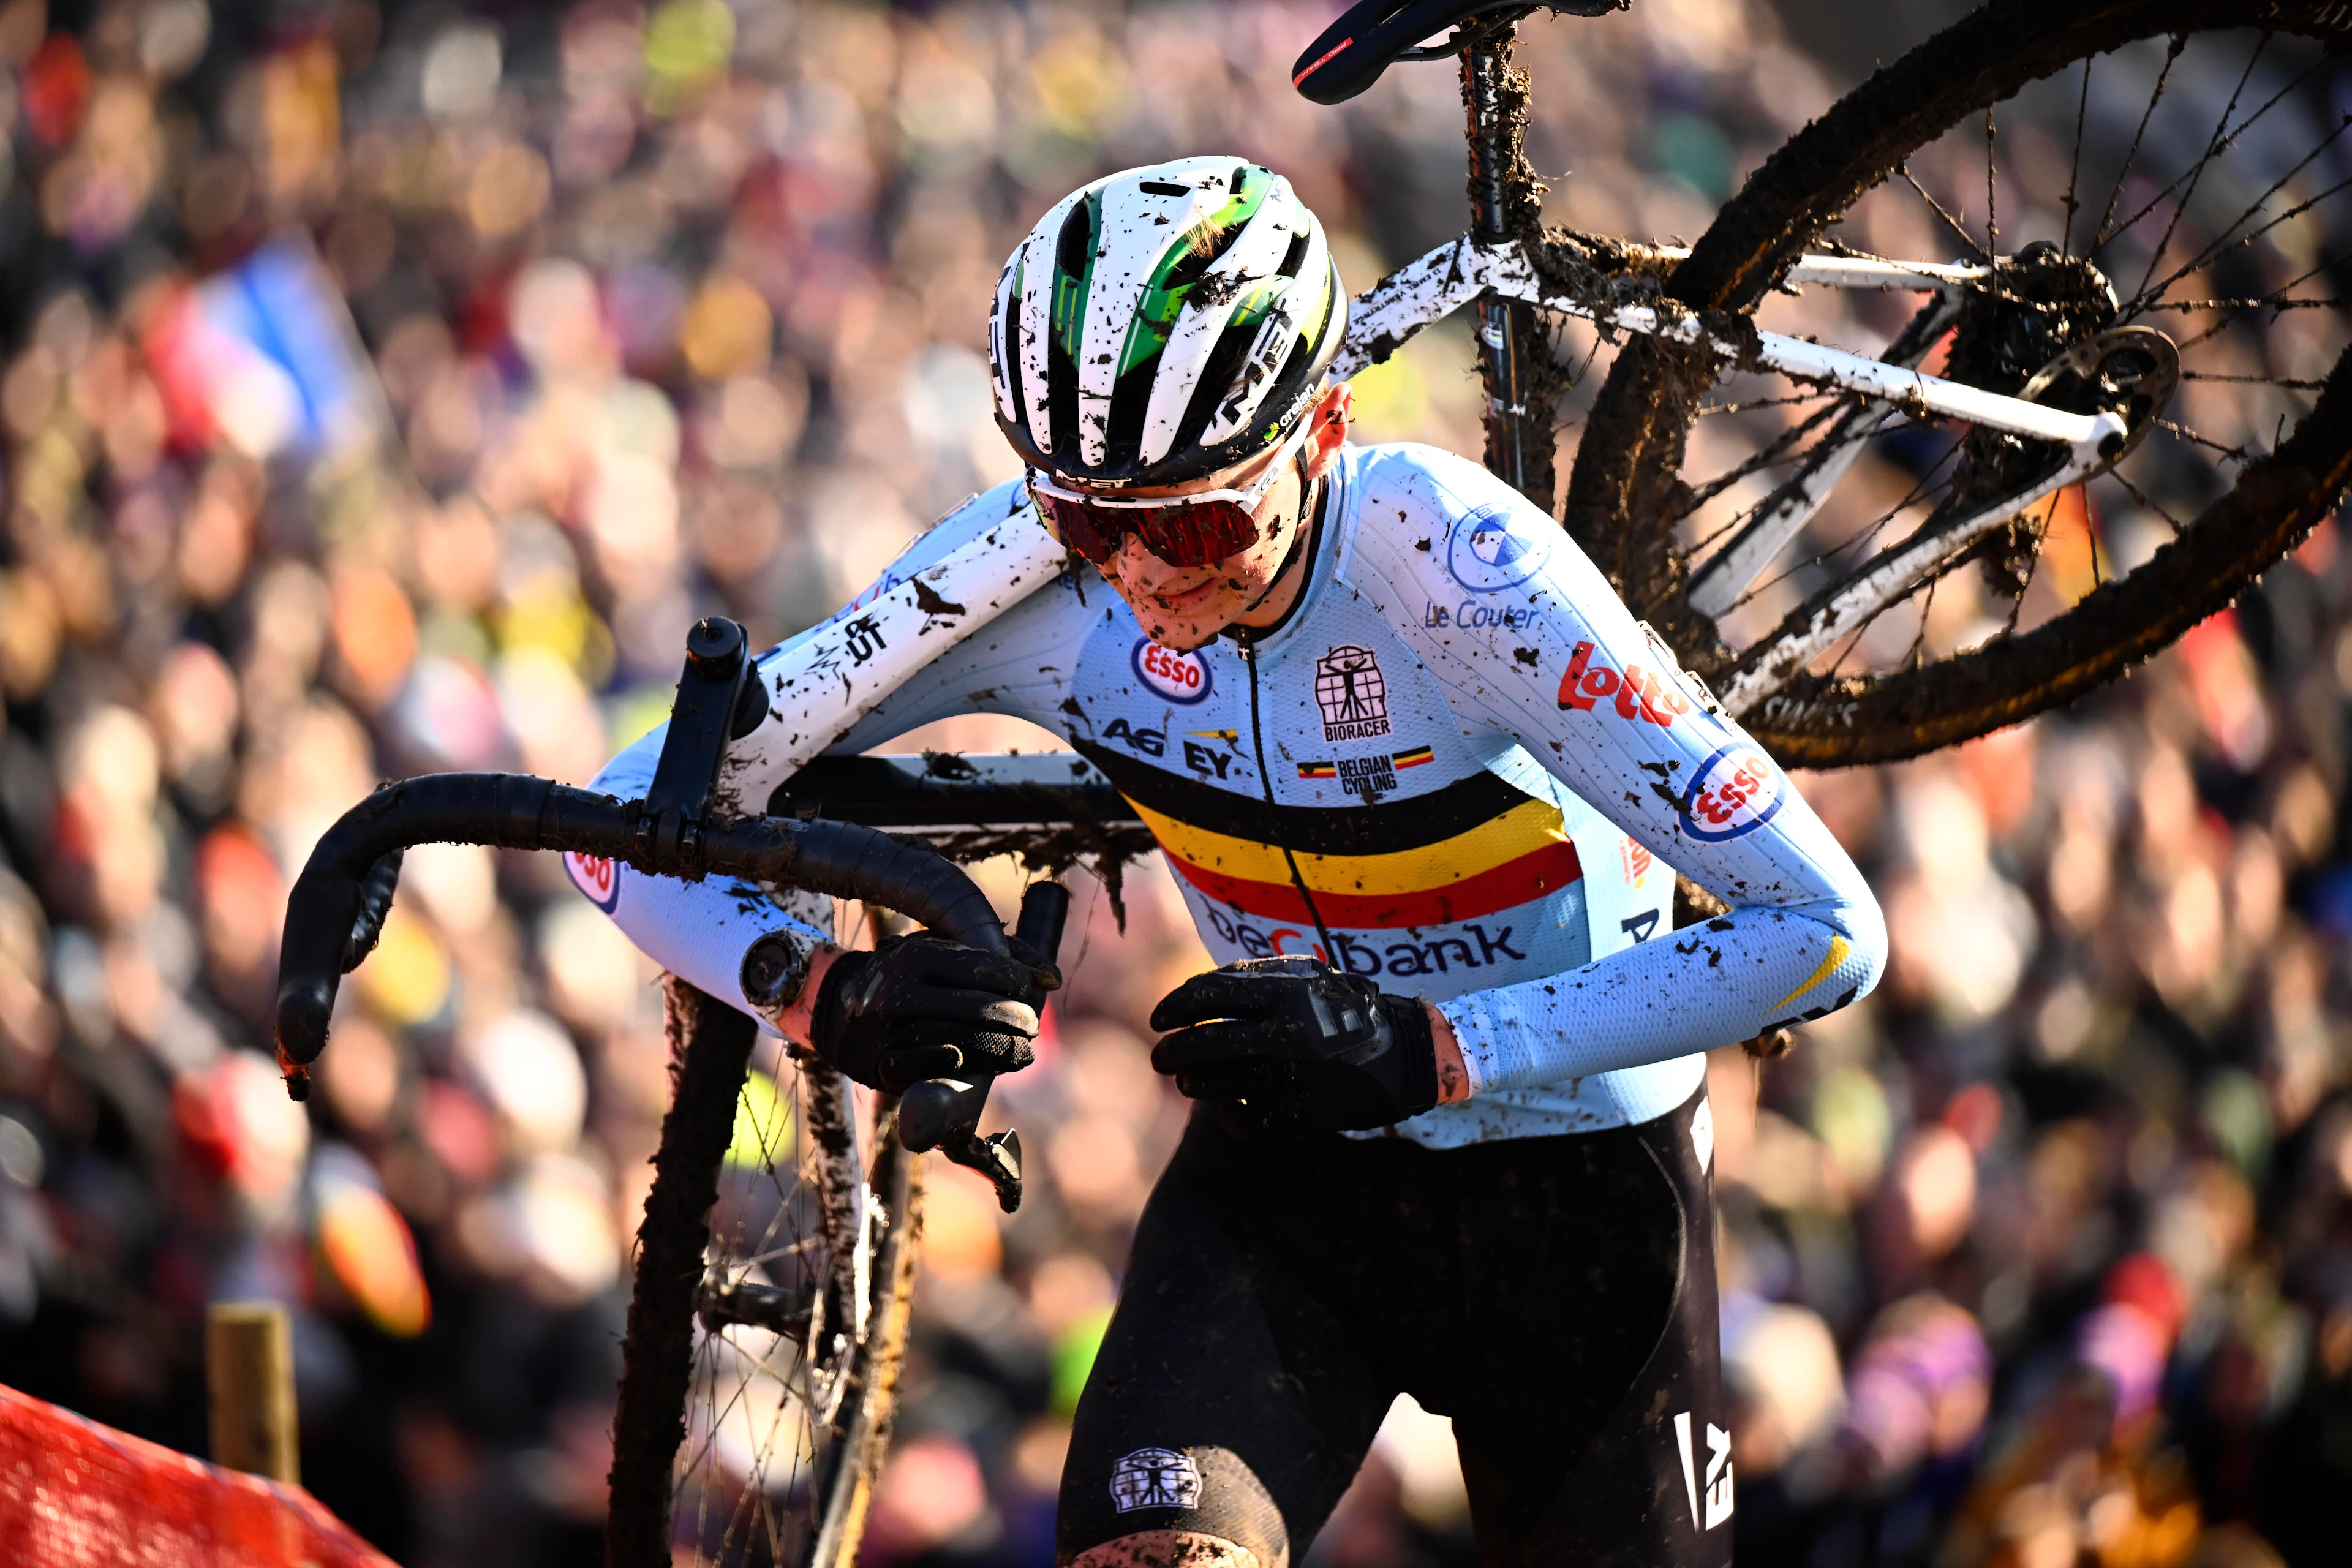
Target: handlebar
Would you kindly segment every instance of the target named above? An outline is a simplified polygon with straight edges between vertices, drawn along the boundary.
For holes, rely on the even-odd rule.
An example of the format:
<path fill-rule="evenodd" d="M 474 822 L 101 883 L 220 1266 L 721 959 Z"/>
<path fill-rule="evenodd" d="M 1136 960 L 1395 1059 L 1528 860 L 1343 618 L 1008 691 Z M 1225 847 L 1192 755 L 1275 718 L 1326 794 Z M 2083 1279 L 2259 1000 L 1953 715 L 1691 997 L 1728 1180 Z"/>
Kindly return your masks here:
<path fill-rule="evenodd" d="M 278 1058 L 293 1099 L 308 1097 L 308 1068 L 323 1049 L 341 978 L 372 951 L 391 902 L 404 850 L 436 841 L 576 852 L 614 859 L 645 872 L 696 879 L 715 873 L 865 900 L 889 908 L 965 945 L 1001 955 L 1010 952 L 1003 929 L 984 894 L 953 861 L 872 828 L 840 822 L 757 817 L 705 824 L 681 836 L 674 815 L 531 775 L 446 773 L 386 784 L 344 815 L 320 840 L 290 892 L 282 946 L 276 1014 Z M 990 1082 L 980 1079 L 916 1086 L 901 1116 L 901 1142 L 913 1150 L 935 1147 L 991 1176 L 1008 1212 L 1020 1202 L 1019 1144 L 1011 1132 L 983 1141 L 975 1131 Z M 1059 933 L 1058 919 L 1043 951 L 1050 962 Z"/>

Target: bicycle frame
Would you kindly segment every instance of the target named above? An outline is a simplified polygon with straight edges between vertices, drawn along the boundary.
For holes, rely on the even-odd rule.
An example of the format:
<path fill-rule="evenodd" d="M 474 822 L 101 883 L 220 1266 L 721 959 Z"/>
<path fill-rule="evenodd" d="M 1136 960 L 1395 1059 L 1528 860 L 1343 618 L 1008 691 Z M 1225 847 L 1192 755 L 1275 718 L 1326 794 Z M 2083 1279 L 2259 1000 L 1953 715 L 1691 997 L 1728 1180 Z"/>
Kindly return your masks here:
<path fill-rule="evenodd" d="M 1885 358 L 1874 358 L 1727 321 L 1717 321 L 1666 300 L 1611 299 L 1605 286 L 1585 293 L 1548 285 L 1516 240 L 1490 245 L 1467 233 L 1396 270 L 1360 295 L 1333 374 L 1349 377 L 1391 354 L 1420 330 L 1471 301 L 1498 297 L 1591 321 L 1606 333 L 1624 331 L 1709 348 L 1742 367 L 1777 371 L 1793 380 L 1846 390 L 1860 402 L 1811 452 L 1797 478 L 1769 500 L 1744 529 L 1694 572 L 1689 602 L 1711 616 L 1725 613 L 1834 490 L 1867 439 L 1896 417 L 1938 415 L 2064 448 L 2065 457 L 2044 475 L 1913 539 L 1770 641 L 1764 657 L 1738 668 L 1723 687 L 1720 699 L 1736 716 L 1749 712 L 1804 666 L 1913 588 L 1922 574 L 1955 558 L 2027 507 L 2097 472 L 2124 451 L 2129 428 L 2117 414 L 2078 415 L 1928 374 L 1915 366 L 1949 320 L 1966 286 L 1990 275 L 1990 268 L 1808 255 L 1790 270 L 1787 285 L 1927 293 L 1937 300 Z M 1624 246 L 1618 252 L 1637 265 L 1677 262 L 1685 249 Z"/>
<path fill-rule="evenodd" d="M 1840 387 L 1916 415 L 1934 413 L 2069 448 L 2076 459 L 2096 463 L 2124 440 L 2127 426 L 2113 413 L 2074 415 L 1937 377 L 1906 366 L 1768 331 L 1729 331 L 1669 301 L 1626 303 L 1548 289 L 1516 240 L 1487 246 L 1466 235 L 1399 268 L 1357 297 L 1348 336 L 1333 364 L 1334 376 L 1349 377 L 1384 358 L 1424 327 L 1489 292 L 1538 307 L 1592 321 L 1605 331 L 1631 331 L 1688 344 L 1702 343 L 1739 363 L 1778 371 L 1795 380 Z M 1955 289 L 1983 269 L 1807 256 L 1790 277 L 1790 284 L 1936 292 Z M 1675 259 L 1677 251 L 1648 251 L 1661 259 Z"/>

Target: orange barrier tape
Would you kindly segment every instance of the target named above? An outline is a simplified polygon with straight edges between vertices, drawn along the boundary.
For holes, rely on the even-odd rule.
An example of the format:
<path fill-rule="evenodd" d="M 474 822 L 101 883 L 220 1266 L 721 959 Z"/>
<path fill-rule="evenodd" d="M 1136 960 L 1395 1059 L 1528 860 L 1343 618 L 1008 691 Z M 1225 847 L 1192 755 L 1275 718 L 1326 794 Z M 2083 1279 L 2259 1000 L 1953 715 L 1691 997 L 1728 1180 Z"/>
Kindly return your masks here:
<path fill-rule="evenodd" d="M 320 1568 L 394 1568 L 390 1560 L 370 1547 L 301 1489 L 222 1468 L 0 1386 L 0 1558 L 15 1568 L 212 1568 L 310 1564 Z"/>

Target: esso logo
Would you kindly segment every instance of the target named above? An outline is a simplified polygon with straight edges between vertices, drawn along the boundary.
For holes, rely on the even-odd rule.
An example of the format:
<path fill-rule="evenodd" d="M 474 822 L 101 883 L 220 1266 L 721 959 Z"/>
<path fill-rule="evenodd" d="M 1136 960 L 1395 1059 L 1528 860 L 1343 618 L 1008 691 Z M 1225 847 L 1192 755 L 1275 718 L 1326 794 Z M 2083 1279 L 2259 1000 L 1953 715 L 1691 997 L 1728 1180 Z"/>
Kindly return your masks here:
<path fill-rule="evenodd" d="M 569 851 L 563 858 L 564 867 L 576 887 L 603 910 L 609 914 L 616 908 L 618 897 L 617 868 L 612 859 Z"/>
<path fill-rule="evenodd" d="M 1213 681 L 1209 663 L 1198 652 L 1180 653 L 1163 647 L 1145 637 L 1137 640 L 1131 652 L 1131 664 L 1138 678 L 1150 689 L 1172 702 L 1189 705 L 1205 700 L 1213 690 Z"/>
<path fill-rule="evenodd" d="M 1699 841 L 1712 843 L 1740 837 L 1767 825 L 1785 805 L 1790 785 L 1775 765 L 1751 743 L 1740 742 L 1717 749 L 1695 773 L 1680 820 L 1685 832 Z"/>
<path fill-rule="evenodd" d="M 1542 568 L 1555 546 L 1555 536 L 1548 522 L 1519 515 L 1510 509 L 1492 506 L 1478 509 L 1456 520 L 1448 533 L 1445 565 L 1450 576 L 1473 594 L 1491 594 L 1518 585 Z"/>

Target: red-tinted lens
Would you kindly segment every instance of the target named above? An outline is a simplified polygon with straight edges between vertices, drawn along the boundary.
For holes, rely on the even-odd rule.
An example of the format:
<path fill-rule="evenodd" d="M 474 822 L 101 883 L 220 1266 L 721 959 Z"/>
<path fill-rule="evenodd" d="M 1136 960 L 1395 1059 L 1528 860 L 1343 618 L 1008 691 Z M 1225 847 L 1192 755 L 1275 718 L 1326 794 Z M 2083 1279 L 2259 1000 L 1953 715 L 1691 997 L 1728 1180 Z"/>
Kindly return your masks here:
<path fill-rule="evenodd" d="M 1132 528 L 1151 552 L 1171 564 L 1190 567 L 1205 565 L 1238 552 L 1257 540 L 1257 525 L 1250 511 L 1232 501 L 1219 500 L 1139 514 Z"/>
<path fill-rule="evenodd" d="M 1097 566 L 1108 563 L 1128 532 L 1133 532 L 1155 556 L 1174 566 L 1194 567 L 1208 564 L 1243 550 L 1257 539 L 1256 524 L 1250 511 L 1233 502 L 1221 500 L 1160 510 L 1097 508 L 1039 491 L 1036 495 L 1064 544 Z"/>
<path fill-rule="evenodd" d="M 1049 494 L 1032 491 L 1064 544 L 1086 560 L 1097 565 L 1105 564 L 1116 552 L 1123 531 L 1097 529 L 1095 519 L 1095 510 L 1078 502 Z"/>

